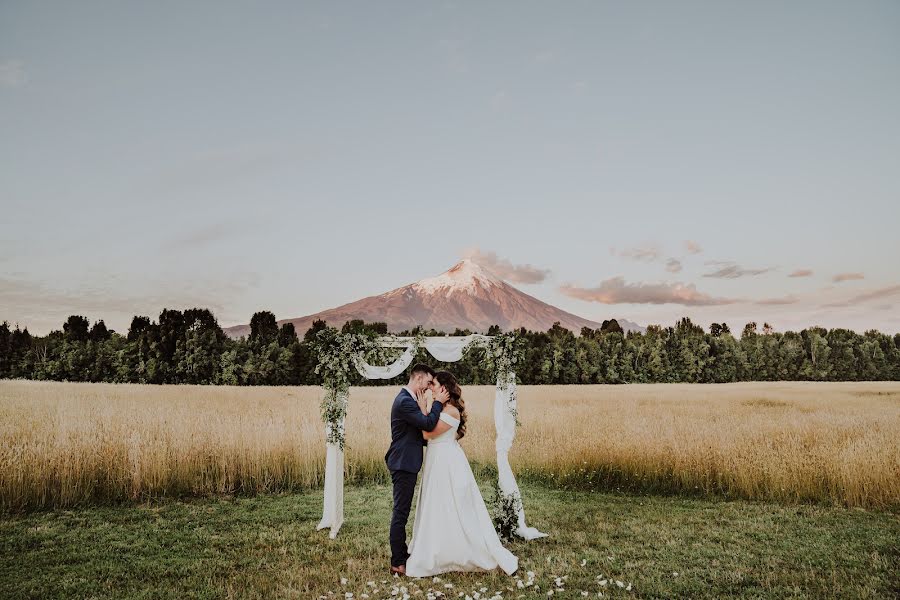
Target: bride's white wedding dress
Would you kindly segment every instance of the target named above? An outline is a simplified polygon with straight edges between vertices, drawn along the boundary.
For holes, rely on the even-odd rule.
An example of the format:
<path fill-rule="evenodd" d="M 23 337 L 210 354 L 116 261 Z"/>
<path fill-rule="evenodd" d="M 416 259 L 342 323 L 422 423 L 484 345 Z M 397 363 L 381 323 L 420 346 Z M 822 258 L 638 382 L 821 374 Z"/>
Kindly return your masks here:
<path fill-rule="evenodd" d="M 499 566 L 510 576 L 518 569 L 518 558 L 502 545 L 465 454 L 456 437 L 460 421 L 447 413 L 441 413 L 439 418 L 452 426 L 449 430 L 427 442 L 423 470 L 406 568 L 406 575 L 413 577 L 430 576 L 452 571 L 468 571 L 491 570 Z"/>

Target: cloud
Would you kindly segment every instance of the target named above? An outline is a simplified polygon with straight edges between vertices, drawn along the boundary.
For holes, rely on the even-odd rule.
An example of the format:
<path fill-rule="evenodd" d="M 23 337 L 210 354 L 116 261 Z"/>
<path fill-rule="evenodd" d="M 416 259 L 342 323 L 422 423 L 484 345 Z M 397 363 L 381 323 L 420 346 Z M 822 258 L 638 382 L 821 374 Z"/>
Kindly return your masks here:
<path fill-rule="evenodd" d="M 847 281 L 856 280 L 860 280 L 864 279 L 864 274 L 857 272 L 851 272 L 847 273 L 840 273 L 835 275 L 831 280 L 836 283 Z"/>
<path fill-rule="evenodd" d="M 649 242 L 643 244 L 618 250 L 614 247 L 610 247 L 610 253 L 615 256 L 618 256 L 638 261 L 650 263 L 662 259 L 662 253 L 658 244 Z M 670 257 L 665 260 L 665 266 L 667 272 L 676 273 L 683 271 L 683 262 L 679 259 L 674 257 Z M 692 254 L 696 254 L 703 251 L 697 243 L 690 241 L 683 242 L 688 252 Z"/>
<path fill-rule="evenodd" d="M 638 246 L 617 251 L 613 248 L 611 248 L 612 253 L 616 254 L 619 256 L 639 261 L 651 262 L 657 260 L 661 255 L 659 248 L 654 244 L 645 244 L 647 245 Z"/>
<path fill-rule="evenodd" d="M 25 84 L 26 80 L 23 60 L 15 59 L 0 60 L 0 87 L 8 87 L 12 88 L 19 87 Z"/>
<path fill-rule="evenodd" d="M 849 300 L 845 301 L 841 301 L 824 304 L 820 305 L 820 308 L 844 308 L 849 307 L 853 305 Z"/>
<path fill-rule="evenodd" d="M 875 289 L 871 291 L 855 295 L 847 300 L 830 303 L 822 305 L 823 308 L 848 307 L 874 300 L 880 300 L 900 295 L 900 284 Z"/>
<path fill-rule="evenodd" d="M 675 283 L 658 283 L 654 284 L 640 283 L 626 284 L 622 275 L 601 282 L 599 286 L 592 288 L 586 288 L 570 285 L 564 285 L 559 288 L 562 293 L 573 298 L 607 304 L 621 304 L 625 303 L 644 304 L 663 304 L 670 303 L 688 306 L 715 306 L 735 303 L 740 300 L 712 296 L 698 291 L 693 284 Z"/>
<path fill-rule="evenodd" d="M 698 254 L 703 251 L 701 247 L 697 242 L 689 240 L 685 240 L 684 244 L 686 251 L 691 254 Z"/>
<path fill-rule="evenodd" d="M 788 275 L 788 277 L 795 278 L 804 277 L 808 277 L 813 275 L 813 271 L 808 269 L 800 269 L 794 271 Z"/>
<path fill-rule="evenodd" d="M 707 264 L 719 264 L 724 266 L 710 273 L 703 274 L 703 277 L 727 279 L 734 279 L 746 276 L 754 276 L 762 274 L 772 270 L 772 268 L 754 269 L 750 269 L 744 268 L 730 261 L 707 261 Z"/>
<path fill-rule="evenodd" d="M 549 275 L 550 270 L 536 268 L 529 264 L 521 265 L 513 265 L 509 260 L 500 258 L 493 252 L 482 252 L 478 247 L 465 252 L 465 257 L 470 258 L 476 263 L 486 268 L 504 280 L 516 283 L 523 283 L 530 284 L 543 282 Z"/>
<path fill-rule="evenodd" d="M 777 298 L 762 299 L 755 302 L 755 304 L 762 305 L 785 305 L 797 303 L 799 300 L 799 298 L 793 295 Z"/>
<path fill-rule="evenodd" d="M 666 263 L 666 270 L 674 273 L 682 271 L 682 263 L 678 260 L 674 258 L 669 258 Z"/>
<path fill-rule="evenodd" d="M 202 247 L 218 241 L 230 239 L 246 229 L 243 225 L 236 223 L 229 223 L 221 222 L 206 225 L 204 226 L 177 236 L 168 244 L 169 248 L 178 249 Z"/>

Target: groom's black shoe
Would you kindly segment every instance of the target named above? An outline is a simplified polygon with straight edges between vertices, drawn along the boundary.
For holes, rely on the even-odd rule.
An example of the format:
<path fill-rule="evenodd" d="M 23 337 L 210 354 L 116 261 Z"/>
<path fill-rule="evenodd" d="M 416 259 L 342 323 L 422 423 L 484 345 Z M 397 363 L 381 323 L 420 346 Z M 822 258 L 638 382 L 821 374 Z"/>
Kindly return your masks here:
<path fill-rule="evenodd" d="M 402 565 L 398 567 L 392 566 L 391 565 L 390 570 L 392 574 L 396 573 L 402 576 L 405 576 L 405 565 Z"/>

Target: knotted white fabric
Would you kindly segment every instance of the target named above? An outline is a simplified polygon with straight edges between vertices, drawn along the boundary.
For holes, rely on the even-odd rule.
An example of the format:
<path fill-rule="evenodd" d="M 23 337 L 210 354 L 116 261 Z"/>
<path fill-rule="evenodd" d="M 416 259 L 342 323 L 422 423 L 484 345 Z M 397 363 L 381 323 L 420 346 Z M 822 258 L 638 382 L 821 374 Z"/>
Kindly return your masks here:
<path fill-rule="evenodd" d="M 511 372 L 505 388 L 498 376 L 494 407 L 495 426 L 497 434 L 496 443 L 499 486 L 504 494 L 516 494 L 521 500 L 521 495 L 509 462 L 508 456 L 515 434 L 515 419 L 509 410 L 516 407 L 515 374 Z M 337 444 L 327 444 L 323 516 L 316 529 L 330 528 L 330 538 L 334 539 L 343 522 L 344 453 Z M 369 365 L 360 357 L 355 357 L 353 362 L 360 374 L 369 379 L 389 379 L 402 373 L 411 363 L 417 351 L 414 338 L 383 337 L 379 341 L 384 347 L 406 347 L 403 355 L 390 365 L 382 366 Z M 455 362 L 461 360 L 464 347 L 475 339 L 490 339 L 489 335 L 474 334 L 467 336 L 437 336 L 424 338 L 424 346 L 433 357 L 442 362 Z M 526 525 L 523 507 L 519 509 L 517 534 L 528 540 L 544 537 L 548 535 Z M 331 426 L 326 424 L 326 440 Z M 345 421 L 341 420 L 338 426 L 343 429 Z"/>
<path fill-rule="evenodd" d="M 359 373 L 368 379 L 390 379 L 402 373 L 411 363 L 415 355 L 415 346 L 411 343 L 400 358 L 392 364 L 385 366 L 374 366 L 367 363 L 360 357 L 355 357 L 354 363 Z"/>

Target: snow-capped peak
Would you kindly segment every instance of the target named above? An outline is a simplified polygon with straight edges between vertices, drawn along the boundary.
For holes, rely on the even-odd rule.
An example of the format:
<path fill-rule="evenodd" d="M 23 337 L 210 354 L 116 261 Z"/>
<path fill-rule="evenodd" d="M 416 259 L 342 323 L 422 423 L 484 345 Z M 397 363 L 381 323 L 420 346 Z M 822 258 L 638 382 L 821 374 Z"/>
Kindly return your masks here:
<path fill-rule="evenodd" d="M 469 259 L 465 258 L 439 276 L 423 279 L 412 285 L 416 290 L 425 293 L 434 293 L 440 290 L 446 290 L 448 294 L 457 291 L 475 291 L 477 286 L 486 287 L 502 285 L 502 280 L 482 266 Z"/>

